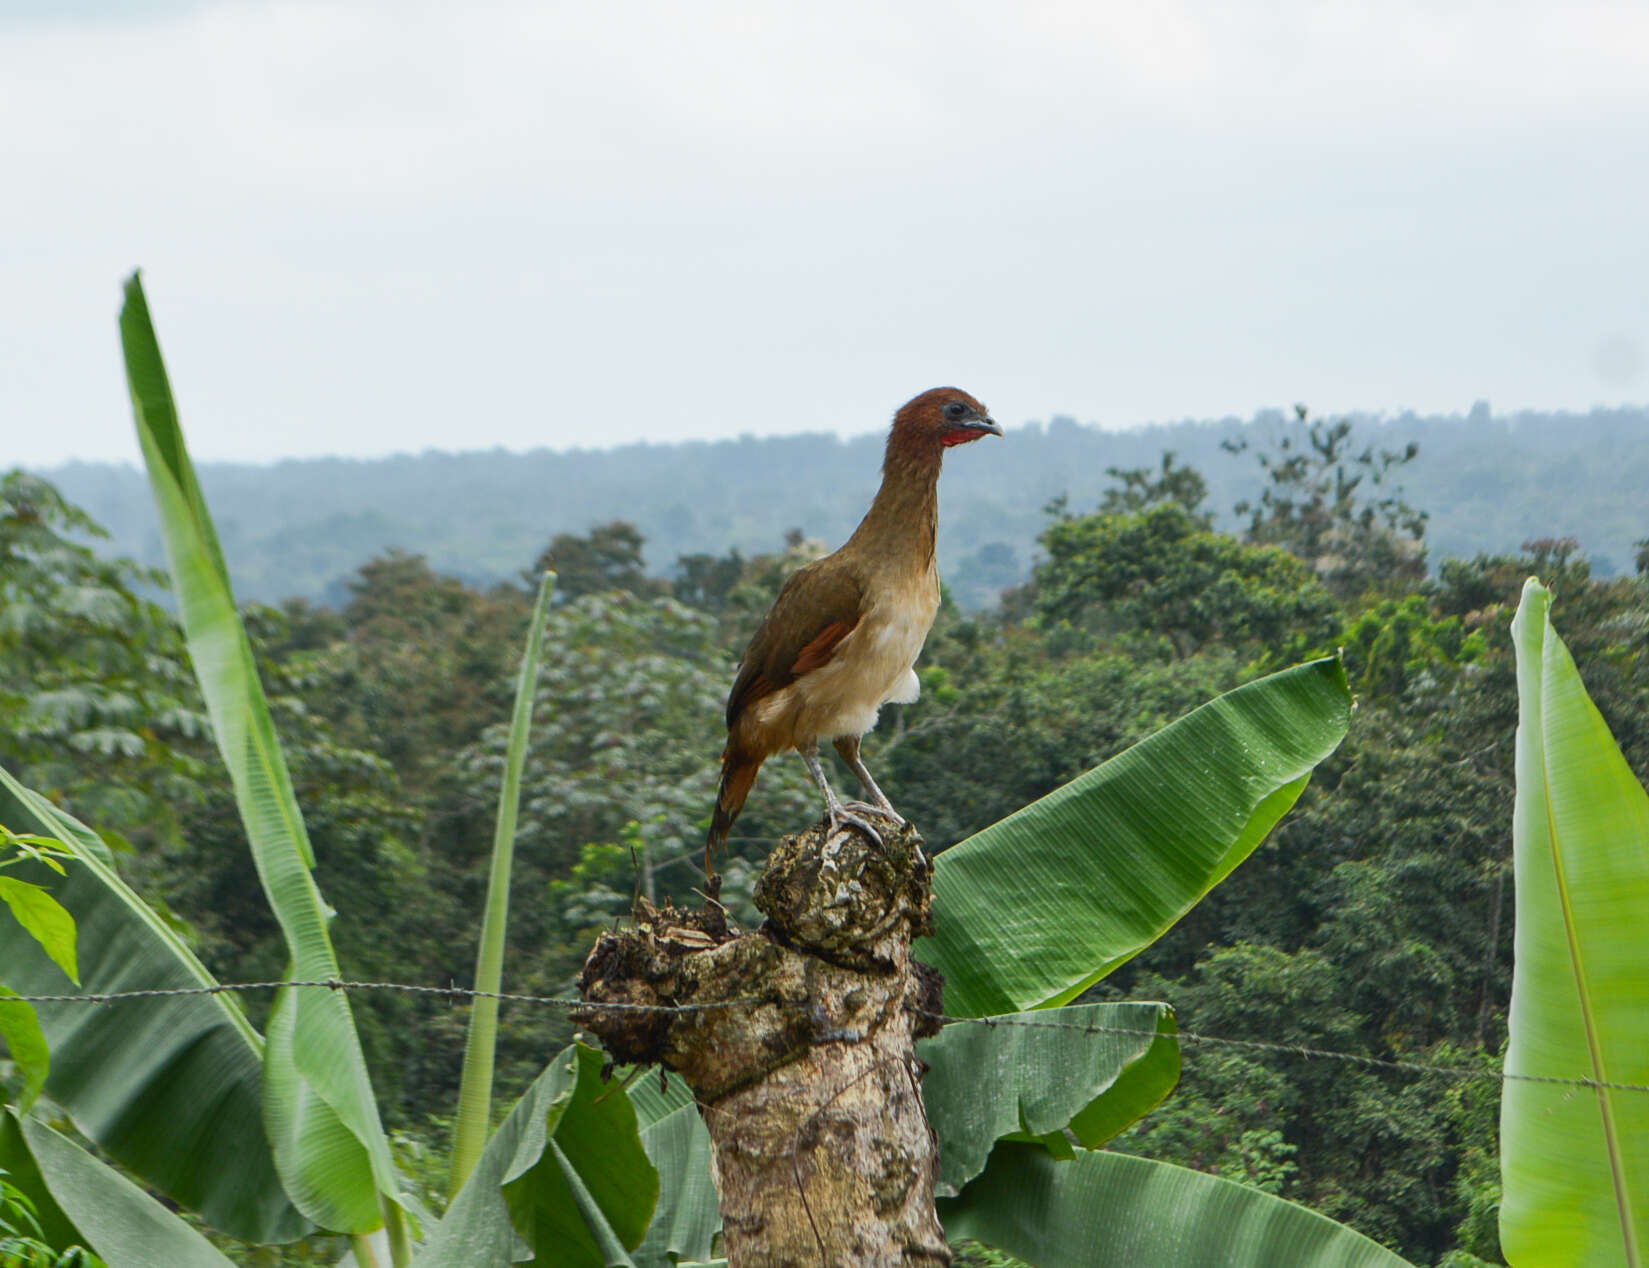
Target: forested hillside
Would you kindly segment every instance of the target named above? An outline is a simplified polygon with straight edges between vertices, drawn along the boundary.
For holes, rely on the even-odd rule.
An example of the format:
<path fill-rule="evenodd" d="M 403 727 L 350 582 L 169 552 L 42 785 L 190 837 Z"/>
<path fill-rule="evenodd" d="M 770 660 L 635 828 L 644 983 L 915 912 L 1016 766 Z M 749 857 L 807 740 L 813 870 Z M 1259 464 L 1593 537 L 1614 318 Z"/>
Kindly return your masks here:
<path fill-rule="evenodd" d="M 1160 942 L 1104 982 L 1095 995 L 1169 1001 L 1186 1032 L 1493 1072 L 1505 1041 L 1512 944 L 1511 821 L 1517 694 L 1508 624 L 1524 577 L 1537 574 L 1557 592 L 1557 619 L 1592 694 L 1640 779 L 1649 778 L 1649 546 L 1641 413 L 1564 420 L 1410 421 L 1375 427 L 1202 424 L 1119 436 L 1066 424 L 1017 432 L 947 473 L 943 532 L 954 563 L 1001 543 L 1026 582 L 983 613 L 945 605 L 921 663 L 921 700 L 887 709 L 865 752 L 881 784 L 937 851 L 994 822 L 1221 692 L 1304 657 L 1341 647 L 1358 702 L 1349 735 L 1272 838 Z M 596 934 L 629 910 L 637 890 L 690 901 L 717 771 L 722 706 L 738 652 L 784 578 L 817 548 L 801 537 L 777 549 L 785 525 L 830 538 L 850 527 L 875 479 L 874 443 L 801 439 L 594 454 L 442 457 L 207 471 L 229 552 L 252 589 L 281 602 L 249 608 L 249 625 L 306 820 L 346 976 L 438 985 L 469 983 L 516 665 L 532 601 L 520 574 L 553 559 L 563 581 L 547 634 L 519 826 L 506 991 L 564 995 Z M 154 578 L 87 539 L 79 498 L 119 525 L 118 546 L 150 550 L 136 476 L 81 467 L 61 474 L 69 501 L 40 478 L 13 472 L 0 494 L 0 762 L 83 818 L 118 832 L 123 874 L 168 912 L 222 981 L 278 978 L 286 952 L 253 876 L 240 821 L 171 617 L 144 597 Z M 1497 1083 L 1188 1041 L 1181 1087 L 1115 1146 L 1212 1172 L 1305 1202 L 1428 1265 L 1498 1264 Z M 450 1127 L 467 1012 L 440 998 L 372 994 L 355 1000 L 375 1083 L 411 1173 Z M 746 919 L 753 860 L 818 812 L 798 761 L 768 765 L 733 838 L 723 897 Z M 499 1103 L 514 1097 L 571 1032 L 563 1012 L 515 1007 L 504 1013 Z M 1605 576 L 1564 533 L 1589 525 L 1617 575 Z M 444 575 L 455 550 L 472 551 L 464 577 Z M 432 553 L 377 553 L 390 542 Z"/>
<path fill-rule="evenodd" d="M 836 545 L 849 533 L 877 484 L 883 436 L 868 434 L 846 442 L 820 435 L 569 451 L 430 453 L 371 461 L 314 458 L 267 467 L 205 465 L 201 476 L 241 595 L 269 602 L 298 595 L 337 606 L 347 601 L 349 578 L 367 558 L 392 547 L 426 555 L 435 569 L 476 586 L 512 578 L 550 536 L 620 519 L 635 525 L 647 541 L 646 568 L 667 577 L 679 555 L 771 551 L 792 528 Z M 1631 543 L 1646 531 L 1642 511 L 1649 486 L 1649 409 L 1494 416 L 1481 405 L 1465 416 L 1357 420 L 1360 441 L 1396 451 L 1417 442 L 1420 456 L 1402 474 L 1408 497 L 1430 514 L 1427 537 L 1437 558 L 1508 549 L 1535 537 L 1576 537 L 1601 577 L 1631 571 Z M 1012 427 L 984 461 L 951 464 L 942 492 L 941 568 L 958 602 L 970 610 L 986 607 L 1001 588 L 1027 579 L 1048 501 L 1064 494 L 1071 510 L 1091 510 L 1110 481 L 1106 470 L 1154 465 L 1165 449 L 1204 474 L 1220 524 L 1231 526 L 1230 507 L 1260 491 L 1259 468 L 1229 445 L 1269 446 L 1294 424 L 1278 414 L 1251 419 L 1187 422 L 1113 432 L 1063 419 Z M 42 473 L 111 530 L 118 549 L 150 565 L 163 561 L 146 484 L 135 468 L 77 464 Z"/>

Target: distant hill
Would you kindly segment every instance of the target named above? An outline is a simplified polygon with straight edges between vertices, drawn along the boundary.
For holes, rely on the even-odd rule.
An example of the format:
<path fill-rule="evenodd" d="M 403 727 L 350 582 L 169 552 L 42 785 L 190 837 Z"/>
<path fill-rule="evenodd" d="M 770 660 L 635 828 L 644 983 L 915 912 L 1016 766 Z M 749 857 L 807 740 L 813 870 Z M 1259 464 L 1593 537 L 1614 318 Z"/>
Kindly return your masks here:
<path fill-rule="evenodd" d="M 268 466 L 208 464 L 199 471 L 241 597 L 272 601 L 295 595 L 335 604 L 347 597 L 346 581 L 361 563 L 390 546 L 424 554 L 436 568 L 475 584 L 515 578 L 558 531 L 584 532 L 595 523 L 626 518 L 645 532 L 649 571 L 666 576 L 681 553 L 774 550 L 792 527 L 836 545 L 852 530 L 877 485 L 883 436 L 877 433 L 845 441 L 822 435 L 630 446 L 610 450 L 435 452 L 373 460 L 299 459 Z M 1358 419 L 1356 439 L 1392 449 L 1417 440 L 1421 453 L 1403 475 L 1406 498 L 1432 515 L 1427 536 L 1432 558 L 1511 550 L 1534 537 L 1578 537 L 1600 575 L 1632 570 L 1633 542 L 1649 536 L 1649 408 L 1494 416 L 1481 404 L 1465 416 Z M 1220 442 L 1242 438 L 1258 449 L 1291 424 L 1276 413 L 1243 421 L 1181 422 L 1113 432 L 1065 418 L 1021 426 L 950 457 L 941 487 L 940 569 L 961 602 L 980 607 L 1028 574 L 1049 500 L 1065 493 L 1074 511 L 1091 509 L 1108 483 L 1106 468 L 1155 465 L 1166 448 L 1208 478 L 1211 505 L 1229 525 L 1231 505 L 1261 489 L 1261 474 L 1252 454 L 1228 454 Z M 119 465 L 75 463 L 41 472 L 113 532 L 115 549 L 156 565 L 165 562 L 146 483 L 139 470 Z"/>

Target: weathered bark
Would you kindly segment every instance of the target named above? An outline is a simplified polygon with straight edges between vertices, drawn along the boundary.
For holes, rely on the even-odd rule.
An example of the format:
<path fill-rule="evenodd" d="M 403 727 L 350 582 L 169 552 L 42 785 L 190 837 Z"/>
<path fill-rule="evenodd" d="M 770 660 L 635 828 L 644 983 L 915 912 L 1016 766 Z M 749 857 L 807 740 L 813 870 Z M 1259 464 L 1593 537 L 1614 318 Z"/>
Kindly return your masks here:
<path fill-rule="evenodd" d="M 683 1076 L 694 1091 L 710 1135 L 730 1268 L 948 1266 L 951 1256 L 933 1206 L 938 1151 L 923 1108 L 914 1038 L 936 1032 L 942 982 L 936 972 L 910 959 L 910 941 L 930 929 L 930 870 L 914 830 L 887 820 L 880 849 L 853 828 L 827 834 L 823 825 L 784 839 L 768 863 L 754 895 L 768 922 L 758 931 L 738 933 L 717 906 L 687 911 L 639 903 L 634 927 L 600 937 L 579 979 L 587 1001 L 698 1007 L 686 1012 L 592 1010 L 579 1019 L 620 1063 L 657 1062 Z"/>

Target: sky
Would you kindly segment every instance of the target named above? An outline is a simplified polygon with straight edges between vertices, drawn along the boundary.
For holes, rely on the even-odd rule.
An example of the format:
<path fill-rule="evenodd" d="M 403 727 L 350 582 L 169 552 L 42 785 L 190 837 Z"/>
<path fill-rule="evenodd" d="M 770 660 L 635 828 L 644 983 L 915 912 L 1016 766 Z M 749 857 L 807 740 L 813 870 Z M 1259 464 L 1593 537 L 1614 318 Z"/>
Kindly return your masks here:
<path fill-rule="evenodd" d="M 324 454 L 589 447 L 648 440 L 880 429 L 903 399 L 949 382 L 981 397 L 1006 426 L 1063 414 L 1111 427 L 1308 403 L 1319 413 L 1586 408 L 1649 401 L 1649 5 L 1385 0 L 1379 3 L 832 0 L 831 4 L 360 0 L 3 0 L 0 15 L 0 466 L 137 458 L 114 326 L 122 278 L 139 265 L 196 458 L 256 462 Z"/>

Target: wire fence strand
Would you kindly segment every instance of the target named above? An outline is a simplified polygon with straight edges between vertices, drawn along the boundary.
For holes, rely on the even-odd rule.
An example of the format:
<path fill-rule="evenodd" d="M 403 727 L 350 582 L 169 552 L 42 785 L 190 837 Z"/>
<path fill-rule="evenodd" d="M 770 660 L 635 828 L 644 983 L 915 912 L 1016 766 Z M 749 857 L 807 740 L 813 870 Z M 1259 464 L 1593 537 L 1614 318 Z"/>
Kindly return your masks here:
<path fill-rule="evenodd" d="M 1439 1065 L 1396 1058 L 1384 1058 L 1293 1043 L 1222 1036 L 1183 1030 L 1168 1032 L 1138 1028 L 1115 1027 L 1094 1023 L 1073 1023 L 1034 1021 L 1023 1018 L 978 1018 L 925 1013 L 946 1025 L 961 1024 L 1078 1031 L 1087 1033 L 1169 1038 L 1197 1045 L 1225 1046 L 1314 1059 L 1335 1060 L 1411 1073 L 1480 1080 L 1529 1082 L 1595 1089 L 1649 1093 L 1649 1085 L 1578 1077 L 1551 1076 Z"/>
<path fill-rule="evenodd" d="M 480 998 L 573 1011 L 690 1014 L 759 1005 L 770 1001 L 766 996 L 748 996 L 725 1001 L 667 1004 L 589 1002 L 575 998 L 522 993 L 477 991 L 472 988 L 338 979 L 288 981 L 280 980 L 102 992 L 0 996 L 0 1004 L 112 1004 L 127 1000 L 193 996 L 212 996 L 288 988 L 304 988 L 354 992 L 391 992 L 447 998 L 450 1002 Z M 1373 1056 L 1288 1042 L 1223 1036 L 1187 1030 L 1164 1032 L 1156 1029 L 1119 1027 L 1090 1022 L 1065 1022 L 1054 1020 L 1034 1020 L 1023 1017 L 965 1017 L 925 1011 L 921 1014 L 946 1026 L 959 1025 L 1057 1030 L 1145 1038 L 1165 1038 L 1200 1046 L 1218 1046 L 1319 1060 L 1326 1060 L 1433 1077 L 1556 1085 L 1583 1089 L 1649 1093 L 1649 1084 L 1489 1070 Z"/>
<path fill-rule="evenodd" d="M 731 1000 L 681 1004 L 638 1004 L 607 1002 L 588 1002 L 574 998 L 519 993 L 479 991 L 470 988 L 336 979 L 278 980 L 168 988 L 147 988 L 113 992 L 69 994 L 13 995 L 0 996 L 0 1003 L 82 1003 L 105 1004 L 135 999 L 194 996 L 211 996 L 287 988 L 322 988 L 335 991 L 362 992 L 377 991 L 446 997 L 450 1000 L 487 998 L 507 1002 L 592 1011 L 668 1013 L 690 1013 L 730 1009 L 763 1003 L 763 997 L 744 997 Z"/>

